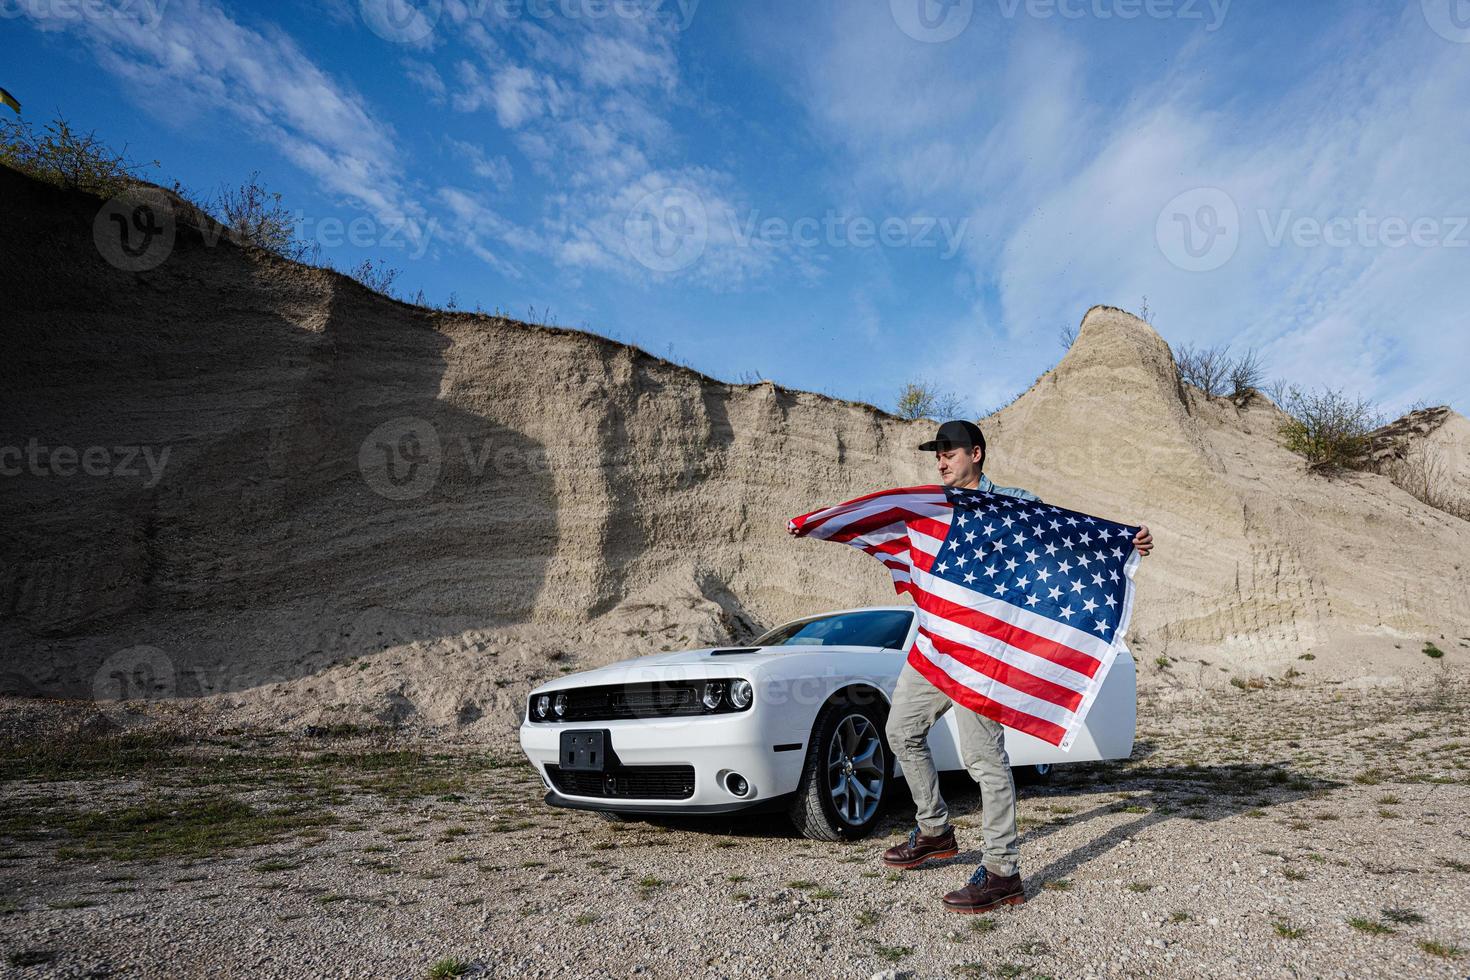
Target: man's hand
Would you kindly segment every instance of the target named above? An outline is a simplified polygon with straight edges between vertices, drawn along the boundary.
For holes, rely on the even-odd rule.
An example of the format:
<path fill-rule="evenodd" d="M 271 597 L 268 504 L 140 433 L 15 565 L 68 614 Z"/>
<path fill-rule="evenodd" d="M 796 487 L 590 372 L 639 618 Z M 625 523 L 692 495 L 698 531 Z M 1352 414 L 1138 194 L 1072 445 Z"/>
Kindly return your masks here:
<path fill-rule="evenodd" d="M 1141 525 L 1137 534 L 1133 540 L 1133 545 L 1139 552 L 1144 557 L 1148 556 L 1153 547 L 1153 539 L 1149 528 L 1145 525 Z"/>

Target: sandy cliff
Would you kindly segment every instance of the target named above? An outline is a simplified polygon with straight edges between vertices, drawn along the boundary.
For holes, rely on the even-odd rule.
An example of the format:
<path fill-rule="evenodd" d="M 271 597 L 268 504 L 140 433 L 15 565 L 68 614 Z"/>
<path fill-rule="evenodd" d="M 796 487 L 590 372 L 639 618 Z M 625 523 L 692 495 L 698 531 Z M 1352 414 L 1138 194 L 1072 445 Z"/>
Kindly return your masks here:
<path fill-rule="evenodd" d="M 645 651 L 721 640 L 809 611 L 892 599 L 884 570 L 860 554 L 786 538 L 785 517 L 865 491 L 931 480 L 930 462 L 913 449 L 932 425 L 904 422 L 871 407 L 770 385 L 729 385 L 595 335 L 399 304 L 339 275 L 230 245 L 182 224 L 168 259 L 149 272 L 123 272 L 102 259 L 92 240 L 97 201 L 55 191 L 0 168 L 3 258 L 12 310 L 0 340 L 0 446 L 21 450 L 20 473 L 0 478 L 0 634 L 7 687 L 34 693 L 82 694 L 131 681 L 287 725 L 322 718 L 406 718 L 502 729 L 532 679 Z M 1136 630 L 1142 657 L 1184 657 L 1172 677 L 1304 667 L 1341 677 L 1421 670 L 1420 638 L 1470 637 L 1470 524 L 1423 505 L 1378 475 L 1315 477 L 1277 443 L 1271 404 L 1208 401 L 1180 386 L 1164 341 L 1146 324 L 1114 309 L 1089 311 L 1073 350 L 1025 395 L 987 422 L 995 480 L 1027 486 L 1056 503 L 1153 525 L 1160 549 L 1143 567 Z"/>

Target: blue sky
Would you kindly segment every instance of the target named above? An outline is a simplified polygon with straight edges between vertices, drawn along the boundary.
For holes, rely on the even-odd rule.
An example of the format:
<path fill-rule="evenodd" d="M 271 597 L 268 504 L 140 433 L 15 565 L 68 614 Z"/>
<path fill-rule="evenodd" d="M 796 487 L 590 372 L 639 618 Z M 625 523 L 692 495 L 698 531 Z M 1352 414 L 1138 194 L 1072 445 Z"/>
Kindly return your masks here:
<path fill-rule="evenodd" d="M 249 4 L 227 0 L 6 0 L 0 7 L 4 84 L 38 123 L 58 110 L 204 196 L 258 169 L 340 268 L 372 256 L 400 269 L 399 292 L 524 316 L 529 312 L 619 338 L 728 380 L 747 374 L 889 407 L 904 380 L 928 377 L 982 411 L 1009 399 L 1061 356 L 1058 333 L 1100 302 L 1137 310 L 1146 294 L 1156 325 L 1170 342 L 1259 347 L 1271 374 L 1369 395 L 1393 413 L 1419 399 L 1465 408 L 1470 361 L 1470 0 L 1355 3 L 1204 0 L 857 0 L 799 3 L 697 0 L 335 0 Z"/>

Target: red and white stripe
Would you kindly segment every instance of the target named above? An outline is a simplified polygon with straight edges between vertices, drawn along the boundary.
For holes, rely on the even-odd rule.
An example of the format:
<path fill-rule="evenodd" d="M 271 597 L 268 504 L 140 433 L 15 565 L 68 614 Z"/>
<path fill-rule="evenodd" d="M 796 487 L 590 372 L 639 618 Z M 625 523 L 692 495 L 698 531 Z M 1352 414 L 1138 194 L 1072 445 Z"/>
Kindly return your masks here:
<path fill-rule="evenodd" d="M 897 592 L 911 595 L 919 611 L 919 631 L 907 662 L 956 702 L 1009 727 L 1068 749 L 1119 650 L 1132 606 L 1132 576 L 1138 554 L 1129 558 L 1127 596 L 1113 642 L 930 573 L 950 526 L 953 508 L 942 487 L 931 486 L 883 491 L 792 519 L 788 524 L 795 534 L 851 544 L 881 560 L 891 573 Z"/>

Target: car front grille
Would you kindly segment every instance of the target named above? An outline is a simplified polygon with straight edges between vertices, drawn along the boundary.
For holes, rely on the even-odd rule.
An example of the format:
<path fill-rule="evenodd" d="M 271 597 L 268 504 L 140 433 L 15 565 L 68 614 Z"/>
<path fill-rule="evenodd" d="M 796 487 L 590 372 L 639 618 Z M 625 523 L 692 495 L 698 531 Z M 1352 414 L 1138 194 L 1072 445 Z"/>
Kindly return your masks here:
<path fill-rule="evenodd" d="M 692 797 L 694 792 L 694 767 L 686 765 L 622 766 L 603 772 L 564 771 L 559 766 L 548 764 L 546 772 L 556 790 L 565 795 L 600 798 L 683 800 Z"/>
<path fill-rule="evenodd" d="M 701 700 L 704 681 L 685 682 L 657 682 L 594 686 L 555 692 L 566 696 L 565 714 L 544 719 L 537 718 L 533 710 L 530 714 L 531 720 L 551 722 L 580 722 L 694 716 L 735 711 L 723 700 L 717 709 L 706 709 Z"/>

